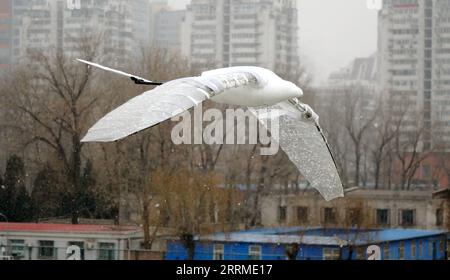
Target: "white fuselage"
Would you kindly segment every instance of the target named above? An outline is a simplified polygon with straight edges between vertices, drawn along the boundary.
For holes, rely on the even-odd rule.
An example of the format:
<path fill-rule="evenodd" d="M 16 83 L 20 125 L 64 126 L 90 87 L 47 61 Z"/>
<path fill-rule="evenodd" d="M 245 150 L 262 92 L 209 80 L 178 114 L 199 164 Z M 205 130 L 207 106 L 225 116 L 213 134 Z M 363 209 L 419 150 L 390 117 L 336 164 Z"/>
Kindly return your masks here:
<path fill-rule="evenodd" d="M 210 99 L 217 103 L 241 106 L 255 107 L 264 106 L 270 106 L 291 98 L 300 98 L 303 94 L 302 90 L 294 84 L 281 78 L 271 71 L 266 69 L 257 67 L 244 66 L 242 67 L 233 67 L 214 70 L 202 73 L 202 78 L 212 77 L 216 75 L 237 72 L 249 72 L 256 75 L 258 78 L 258 83 L 235 88 L 227 89 L 222 93 Z"/>

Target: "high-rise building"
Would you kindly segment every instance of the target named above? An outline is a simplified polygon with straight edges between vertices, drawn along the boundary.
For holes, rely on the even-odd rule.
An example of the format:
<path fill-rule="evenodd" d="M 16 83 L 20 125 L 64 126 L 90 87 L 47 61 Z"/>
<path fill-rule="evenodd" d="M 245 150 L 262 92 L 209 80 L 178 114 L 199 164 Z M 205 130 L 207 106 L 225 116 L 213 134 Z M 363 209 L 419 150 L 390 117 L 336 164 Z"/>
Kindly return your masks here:
<path fill-rule="evenodd" d="M 174 10 L 162 9 L 154 15 L 155 20 L 153 28 L 154 30 L 154 45 L 159 48 L 162 48 L 174 51 L 181 51 L 181 29 L 185 14 L 185 10 Z"/>
<path fill-rule="evenodd" d="M 1 71 L 9 68 L 11 62 L 10 59 L 10 55 L 11 33 L 11 0 L 2 0 L 0 3 L 0 75 Z"/>
<path fill-rule="evenodd" d="M 409 107 L 401 128 L 405 135 L 416 133 L 419 125 L 423 129 L 419 149 L 426 151 L 443 142 L 450 143 L 450 0 L 385 0 L 383 7 L 379 14 L 379 74 L 380 88 L 384 96 L 388 98 L 391 103 L 393 111 L 397 111 L 399 115 L 403 114 L 405 106 Z"/>
<path fill-rule="evenodd" d="M 249 65 L 266 67 L 280 73 L 284 73 L 298 66 L 298 12 L 295 0 L 274 1 L 262 0 L 194 0 L 187 8 L 182 34 L 182 53 L 189 57 L 194 64 L 219 67 Z"/>
<path fill-rule="evenodd" d="M 139 53 L 138 47 L 149 43 L 149 25 L 148 20 L 149 2 L 144 0 L 114 0 L 92 1 L 44 0 L 33 0 L 27 1 L 13 0 L 12 11 L 13 22 L 12 43 L 12 62 L 16 64 L 26 57 L 28 50 L 39 50 L 43 51 L 62 50 L 66 53 L 76 56 L 81 40 L 89 36 L 101 39 L 101 52 L 103 59 L 108 60 L 110 64 L 124 64 L 128 60 L 132 58 L 133 54 Z"/>
<path fill-rule="evenodd" d="M 156 20 L 156 16 L 160 11 L 165 10 L 170 10 L 168 3 L 168 0 L 149 0 L 149 28 L 150 26 L 149 33 L 149 40 L 152 45 L 155 45 L 156 37 L 155 31 Z"/>

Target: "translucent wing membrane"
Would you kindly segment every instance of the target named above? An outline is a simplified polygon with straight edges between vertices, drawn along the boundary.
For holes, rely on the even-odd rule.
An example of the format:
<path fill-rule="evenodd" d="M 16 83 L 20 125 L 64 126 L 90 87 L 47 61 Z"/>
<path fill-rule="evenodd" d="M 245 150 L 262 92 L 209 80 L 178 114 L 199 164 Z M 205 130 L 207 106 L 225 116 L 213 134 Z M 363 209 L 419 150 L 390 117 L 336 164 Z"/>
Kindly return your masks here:
<path fill-rule="evenodd" d="M 288 101 L 286 101 L 269 108 L 273 110 L 281 110 L 285 114 L 276 114 L 279 119 L 279 135 L 272 135 L 274 141 L 277 141 L 282 149 L 306 179 L 310 182 L 311 186 L 319 191 L 319 192 L 327 201 L 344 196 L 343 186 L 331 153 L 324 137 L 317 122 L 312 118 L 306 118 L 305 113 L 294 106 Z M 250 108 L 252 112 L 265 127 L 269 129 L 267 115 L 260 114 L 259 110 Z"/>
<path fill-rule="evenodd" d="M 142 130 L 146 129 L 166 120 L 178 115 L 208 99 L 214 94 L 214 91 L 194 78 L 188 78 L 173 81 L 146 92 L 132 99 L 112 112 L 108 114 L 92 127 L 82 141 L 85 142 L 110 142 L 119 140 Z"/>
<path fill-rule="evenodd" d="M 195 77 L 187 78 L 171 81 L 132 99 L 107 115 L 92 127 L 82 141 L 85 142 L 109 142 L 116 141 L 143 130 L 158 124 L 166 120 L 181 114 L 204 101 L 213 97 L 231 88 L 244 86 L 257 83 L 256 77 L 250 73 L 231 73 L 205 77 Z"/>

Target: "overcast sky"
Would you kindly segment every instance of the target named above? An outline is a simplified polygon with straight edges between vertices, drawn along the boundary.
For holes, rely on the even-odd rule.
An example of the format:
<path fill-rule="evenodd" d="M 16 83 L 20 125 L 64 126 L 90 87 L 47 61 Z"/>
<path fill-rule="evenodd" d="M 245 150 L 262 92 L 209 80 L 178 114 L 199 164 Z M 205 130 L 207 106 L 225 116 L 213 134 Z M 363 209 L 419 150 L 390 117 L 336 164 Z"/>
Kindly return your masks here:
<path fill-rule="evenodd" d="M 299 18 L 300 22 L 300 45 L 302 58 L 307 67 L 313 74 L 317 82 L 326 79 L 331 72 L 347 65 L 353 58 L 368 56 L 376 51 L 377 37 L 377 11 L 367 9 L 366 0 L 298 0 L 300 4 L 299 9 L 300 14 Z M 169 0 L 170 4 L 175 8 L 183 9 L 190 0 Z"/>

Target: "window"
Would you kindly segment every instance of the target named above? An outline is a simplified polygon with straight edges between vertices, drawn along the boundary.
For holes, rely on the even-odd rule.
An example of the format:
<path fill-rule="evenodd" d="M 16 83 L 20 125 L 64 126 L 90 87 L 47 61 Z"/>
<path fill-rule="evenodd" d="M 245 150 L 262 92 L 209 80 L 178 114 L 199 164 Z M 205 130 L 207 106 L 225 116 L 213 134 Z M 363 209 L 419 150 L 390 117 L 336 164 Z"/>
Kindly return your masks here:
<path fill-rule="evenodd" d="M 424 179 L 430 179 L 431 175 L 431 167 L 428 165 L 423 165 L 422 168 L 422 174 Z"/>
<path fill-rule="evenodd" d="M 115 260 L 115 244 L 113 243 L 99 243 L 99 255 L 98 259 L 101 260 Z"/>
<path fill-rule="evenodd" d="M 339 250 L 340 249 L 324 248 L 323 251 L 323 260 L 338 260 L 340 255 Z"/>
<path fill-rule="evenodd" d="M 10 240 L 11 255 L 15 257 L 20 259 L 20 258 L 24 257 L 25 253 L 25 241 L 23 240 Z"/>
<path fill-rule="evenodd" d="M 349 208 L 351 209 L 347 209 L 347 221 L 351 223 L 351 224 L 349 225 L 354 226 L 360 225 L 362 218 L 361 209 L 357 208 Z"/>
<path fill-rule="evenodd" d="M 80 248 L 80 252 L 81 260 L 84 260 L 85 259 L 85 255 L 84 242 L 78 242 L 72 241 L 74 242 L 69 242 L 68 244 L 69 248 L 71 246 L 78 246 Z"/>
<path fill-rule="evenodd" d="M 280 206 L 278 210 L 278 219 L 280 223 L 286 222 L 287 214 L 287 210 L 286 206 Z"/>
<path fill-rule="evenodd" d="M 404 242 L 400 242 L 399 244 L 398 251 L 399 260 L 404 260 L 405 258 L 405 247 Z"/>
<path fill-rule="evenodd" d="M 261 246 L 258 246 L 254 245 L 249 247 L 249 259 L 252 260 L 261 260 Z"/>
<path fill-rule="evenodd" d="M 383 260 L 389 260 L 390 258 L 390 252 L 389 243 L 386 243 L 383 248 Z"/>
<path fill-rule="evenodd" d="M 53 259 L 55 255 L 54 241 L 39 241 L 39 258 L 42 259 Z"/>
<path fill-rule="evenodd" d="M 308 221 L 308 208 L 306 207 L 297 207 L 297 221 L 300 223 L 307 223 Z"/>
<path fill-rule="evenodd" d="M 222 244 L 214 244 L 214 254 L 213 259 L 216 260 L 224 260 L 224 245 Z"/>
<path fill-rule="evenodd" d="M 336 221 L 336 212 L 334 208 L 325 208 L 324 211 L 324 222 L 327 223 L 335 223 Z"/>
<path fill-rule="evenodd" d="M 437 209 L 436 212 L 436 226 L 443 226 L 443 209 Z"/>
<path fill-rule="evenodd" d="M 416 259 L 416 243 L 413 239 L 413 241 L 411 241 L 411 257 L 412 259 Z"/>
<path fill-rule="evenodd" d="M 415 225 L 415 210 L 411 210 L 410 209 L 406 210 L 401 210 L 401 226 L 406 227 L 410 227 Z"/>
<path fill-rule="evenodd" d="M 376 221 L 377 225 L 382 226 L 387 226 L 390 224 L 389 213 L 389 209 L 377 209 L 376 212 Z"/>

